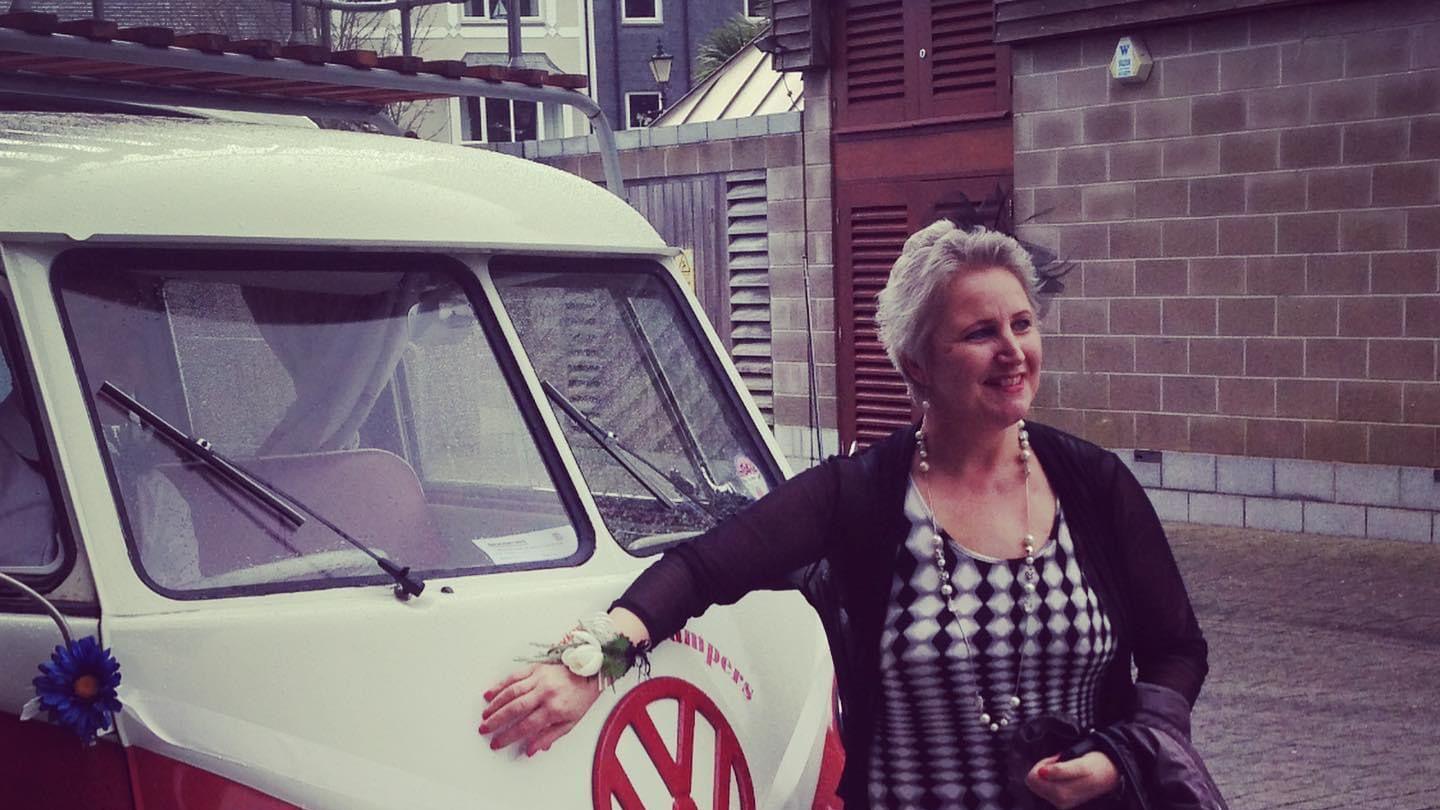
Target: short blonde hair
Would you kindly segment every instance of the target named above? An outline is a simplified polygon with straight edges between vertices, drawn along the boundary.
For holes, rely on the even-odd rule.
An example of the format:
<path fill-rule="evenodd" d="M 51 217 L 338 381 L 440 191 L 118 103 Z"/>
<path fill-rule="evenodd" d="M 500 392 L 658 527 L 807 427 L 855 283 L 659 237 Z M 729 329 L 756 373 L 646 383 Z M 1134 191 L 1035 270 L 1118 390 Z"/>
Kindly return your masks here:
<path fill-rule="evenodd" d="M 960 272 L 1000 267 L 1009 272 L 1021 283 L 1031 307 L 1038 314 L 1040 309 L 1035 290 L 1035 271 L 1028 252 L 1013 237 L 981 227 L 970 231 L 961 230 L 951 221 L 942 219 L 917 232 L 907 239 L 901 254 L 892 267 L 886 286 L 879 294 L 876 318 L 880 340 L 892 363 L 909 385 L 915 384 L 904 370 L 902 358 L 918 361 L 925 356 L 923 349 L 937 327 L 941 288 Z"/>

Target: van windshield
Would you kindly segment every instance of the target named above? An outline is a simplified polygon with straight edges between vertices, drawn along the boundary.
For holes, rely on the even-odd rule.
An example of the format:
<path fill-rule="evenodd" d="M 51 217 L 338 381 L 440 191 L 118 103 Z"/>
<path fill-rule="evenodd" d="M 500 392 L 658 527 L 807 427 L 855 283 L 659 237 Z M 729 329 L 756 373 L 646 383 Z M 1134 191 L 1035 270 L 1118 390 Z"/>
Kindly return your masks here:
<path fill-rule="evenodd" d="M 608 530 L 632 554 L 649 554 L 692 537 L 743 508 L 777 484 L 778 475 L 741 412 L 738 398 L 716 363 L 667 274 L 654 261 L 496 257 L 489 266 L 505 310 L 560 422 Z"/>
<path fill-rule="evenodd" d="M 181 431 L 206 440 L 217 450 L 394 562 L 427 576 L 577 564 L 592 547 L 572 493 L 560 485 L 554 457 L 536 437 L 537 413 L 514 393 L 516 375 L 509 356 L 496 348 L 494 322 L 471 302 L 466 268 L 441 257 L 261 252 L 78 251 L 61 258 L 58 275 L 62 307 L 137 564 L 146 579 L 160 591 L 183 597 L 387 582 L 373 560 L 315 519 L 295 527 L 139 422 L 98 391 L 108 380 Z"/>

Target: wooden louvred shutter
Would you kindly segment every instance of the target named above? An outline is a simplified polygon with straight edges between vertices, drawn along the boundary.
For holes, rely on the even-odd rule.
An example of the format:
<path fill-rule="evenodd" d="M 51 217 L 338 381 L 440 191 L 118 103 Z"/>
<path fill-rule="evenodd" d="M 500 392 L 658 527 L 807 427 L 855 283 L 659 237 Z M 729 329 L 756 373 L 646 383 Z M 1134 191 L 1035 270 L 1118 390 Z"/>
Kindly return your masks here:
<path fill-rule="evenodd" d="M 931 0 L 926 57 L 922 62 L 922 86 L 928 86 L 929 93 L 920 100 L 920 116 L 925 118 L 1009 111 L 1010 79 L 1009 48 L 994 43 L 994 0 Z"/>
<path fill-rule="evenodd" d="M 848 125 L 880 124 L 905 119 L 909 113 L 906 94 L 907 76 L 914 68 L 907 67 L 908 46 L 903 0 L 855 0 L 847 4 L 839 4 L 836 29 L 836 97 L 838 119 Z"/>
<path fill-rule="evenodd" d="M 1011 187 L 1009 174 L 927 180 L 856 183 L 837 186 L 838 244 L 843 247 L 836 255 L 836 305 L 841 337 L 837 359 L 837 387 L 840 436 L 844 450 L 853 442 L 863 448 L 916 419 L 901 375 L 894 369 L 880 342 L 875 321 L 876 297 L 888 280 L 891 269 L 909 235 L 941 218 L 965 220 L 977 215 L 982 223 L 993 223 L 999 198 L 992 196 L 997 186 Z"/>
<path fill-rule="evenodd" d="M 899 204 L 858 204 L 842 211 L 841 227 L 845 248 L 839 269 L 846 296 L 839 304 L 841 322 L 850 326 L 843 334 L 838 372 L 845 381 L 853 381 L 853 392 L 841 398 L 842 441 L 868 445 L 911 421 L 911 407 L 904 383 L 890 362 L 879 340 L 875 323 L 876 297 L 887 281 L 890 270 L 912 228 L 907 205 Z"/>
<path fill-rule="evenodd" d="M 765 418 L 773 425 L 773 356 L 770 297 L 766 170 L 732 172 L 725 177 L 729 287 L 730 351 L 738 372 Z"/>
<path fill-rule="evenodd" d="M 833 25 L 836 35 L 835 77 L 836 125 L 841 129 L 892 126 L 912 121 L 935 121 L 990 116 L 1010 110 L 1010 68 L 1008 47 L 994 44 L 995 0 L 852 0 L 837 4 Z"/>

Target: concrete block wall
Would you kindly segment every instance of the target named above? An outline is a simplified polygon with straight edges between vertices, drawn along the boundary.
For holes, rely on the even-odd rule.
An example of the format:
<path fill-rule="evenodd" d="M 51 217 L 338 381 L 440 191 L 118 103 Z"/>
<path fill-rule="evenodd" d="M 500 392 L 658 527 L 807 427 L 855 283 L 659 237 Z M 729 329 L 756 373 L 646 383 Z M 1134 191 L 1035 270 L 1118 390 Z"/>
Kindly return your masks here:
<path fill-rule="evenodd" d="M 812 72 L 806 75 L 804 108 L 799 133 L 799 152 L 793 165 L 768 175 L 771 218 L 771 263 L 772 339 L 774 343 L 776 436 L 796 469 L 803 469 L 840 450 L 837 426 L 836 347 L 832 230 L 831 127 L 828 73 Z M 818 431 L 811 413 L 811 384 L 808 357 L 814 353 L 814 386 L 819 418 Z M 806 292 L 810 303 L 807 327 Z"/>
<path fill-rule="evenodd" d="M 1138 460 L 1133 450 L 1118 450 L 1119 454 L 1146 489 L 1162 520 L 1422 543 L 1440 543 L 1440 479 L 1433 468 L 1246 457 L 1164 450 L 1157 459 Z"/>
<path fill-rule="evenodd" d="M 803 469 L 838 451 L 835 375 L 835 338 L 833 261 L 831 238 L 830 127 L 827 79 L 821 76 L 806 79 L 806 110 L 748 118 L 616 132 L 622 173 L 626 181 L 764 169 L 766 178 L 771 324 L 774 433 L 794 469 Z M 491 145 L 491 149 L 538 160 L 598 182 L 604 179 L 594 135 L 562 139 Z M 812 417 L 810 355 L 813 351 L 818 426 Z"/>
<path fill-rule="evenodd" d="M 1440 460 L 1440 2 L 1342 0 L 1253 11 L 1200 21 L 1037 41 L 1014 48 L 1016 214 L 1023 236 L 1078 262 L 1047 318 L 1046 368 L 1035 417 L 1112 447 L 1164 450 L 1167 466 L 1156 471 L 1157 505 L 1172 519 L 1393 539 L 1432 540 L 1440 504 L 1433 500 L 1433 472 Z M 1139 37 L 1155 61 L 1144 84 L 1118 84 L 1106 70 L 1120 35 Z M 1401 499 L 1402 481 L 1429 494 Z"/>

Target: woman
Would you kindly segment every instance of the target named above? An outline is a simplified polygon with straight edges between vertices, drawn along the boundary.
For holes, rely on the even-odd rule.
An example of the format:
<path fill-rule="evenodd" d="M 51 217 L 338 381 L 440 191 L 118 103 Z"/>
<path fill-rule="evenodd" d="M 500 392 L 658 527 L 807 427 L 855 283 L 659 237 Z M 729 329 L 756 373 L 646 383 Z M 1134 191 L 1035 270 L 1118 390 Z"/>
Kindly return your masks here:
<path fill-rule="evenodd" d="M 1130 721 L 1140 708 L 1130 663 L 1141 681 L 1193 705 L 1206 672 L 1206 647 L 1159 521 L 1139 484 L 1115 455 L 1060 431 L 1023 421 L 1038 388 L 1042 354 L 1029 257 L 1014 239 L 983 230 L 967 233 L 942 220 L 910 237 L 894 266 L 877 312 L 881 341 L 924 413 L 919 427 L 899 431 L 856 457 L 831 459 L 798 476 L 703 538 L 673 550 L 639 577 L 610 611 L 617 629 L 638 644 L 666 637 L 712 604 L 726 604 L 816 561 L 827 569 L 809 596 L 822 610 L 837 667 L 847 761 L 840 792 L 848 807 L 977 807 L 1007 810 L 1040 799 L 1065 809 L 1111 793 L 1119 784 L 1116 763 L 1102 748 L 1059 763 L 1054 756 L 1038 759 L 1021 780 L 1006 776 L 1015 730 L 1033 717 L 1064 715 L 1086 730 Z M 494 734 L 492 748 L 521 742 L 532 755 L 568 731 L 595 700 L 596 686 L 563 667 L 541 665 L 515 674 L 490 690 L 481 732 Z"/>

